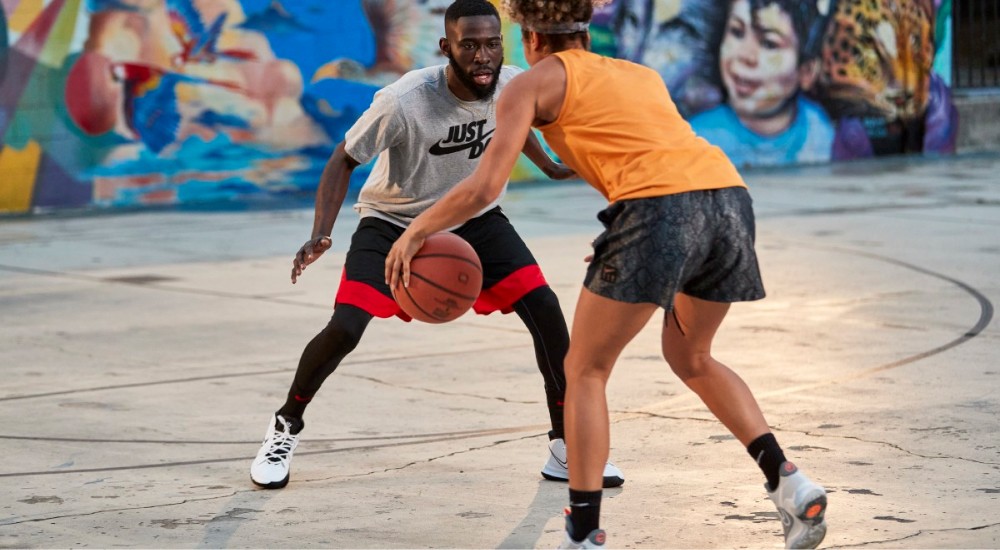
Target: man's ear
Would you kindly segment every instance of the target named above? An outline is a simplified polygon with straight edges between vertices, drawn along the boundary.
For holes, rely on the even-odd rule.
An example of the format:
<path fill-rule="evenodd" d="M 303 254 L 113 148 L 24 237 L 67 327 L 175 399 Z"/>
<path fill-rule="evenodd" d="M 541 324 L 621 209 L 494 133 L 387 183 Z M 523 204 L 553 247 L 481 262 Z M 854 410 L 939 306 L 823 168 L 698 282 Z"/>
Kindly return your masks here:
<path fill-rule="evenodd" d="M 446 37 L 439 38 L 439 48 L 442 54 L 446 57 L 450 59 L 451 58 L 451 54 L 449 42 Z"/>
<path fill-rule="evenodd" d="M 816 82 L 820 72 L 821 66 L 820 61 L 817 57 L 801 64 L 798 69 L 799 85 L 802 90 L 811 91 Z"/>

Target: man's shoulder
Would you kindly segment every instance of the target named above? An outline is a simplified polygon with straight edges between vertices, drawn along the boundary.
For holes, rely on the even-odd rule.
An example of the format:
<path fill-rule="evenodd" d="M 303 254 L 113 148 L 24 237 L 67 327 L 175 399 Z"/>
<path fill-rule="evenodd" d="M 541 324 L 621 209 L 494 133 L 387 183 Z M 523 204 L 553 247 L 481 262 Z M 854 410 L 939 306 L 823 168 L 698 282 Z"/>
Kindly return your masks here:
<path fill-rule="evenodd" d="M 526 71 L 520 67 L 512 65 L 502 65 L 500 71 L 498 78 L 498 87 L 501 88 L 505 86 L 511 80 L 518 75 Z"/>
<path fill-rule="evenodd" d="M 526 70 L 518 66 L 512 65 L 501 65 L 501 76 L 508 75 L 506 76 L 512 77 L 525 71 Z"/>
<path fill-rule="evenodd" d="M 437 85 L 444 76 L 444 70 L 442 65 L 437 65 L 409 71 L 401 76 L 394 82 L 384 87 L 381 91 L 383 93 L 388 93 L 396 97 L 402 97 L 414 91 Z"/>

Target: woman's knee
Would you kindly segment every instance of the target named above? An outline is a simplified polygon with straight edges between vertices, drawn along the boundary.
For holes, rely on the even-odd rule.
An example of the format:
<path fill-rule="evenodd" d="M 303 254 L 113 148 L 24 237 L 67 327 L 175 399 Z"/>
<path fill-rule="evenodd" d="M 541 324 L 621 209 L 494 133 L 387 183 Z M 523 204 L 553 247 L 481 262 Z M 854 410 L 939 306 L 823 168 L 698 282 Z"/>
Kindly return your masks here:
<path fill-rule="evenodd" d="M 715 363 L 709 352 L 698 352 L 690 350 L 664 349 L 663 351 L 664 357 L 671 369 L 677 376 L 683 380 L 700 376 L 709 371 Z"/>
<path fill-rule="evenodd" d="M 615 360 L 611 357 L 603 357 L 599 355 L 594 355 L 582 356 L 579 354 L 574 354 L 571 345 L 571 350 L 567 355 L 565 364 L 565 368 L 567 380 L 583 378 L 599 378 L 606 381 L 610 376 Z"/>

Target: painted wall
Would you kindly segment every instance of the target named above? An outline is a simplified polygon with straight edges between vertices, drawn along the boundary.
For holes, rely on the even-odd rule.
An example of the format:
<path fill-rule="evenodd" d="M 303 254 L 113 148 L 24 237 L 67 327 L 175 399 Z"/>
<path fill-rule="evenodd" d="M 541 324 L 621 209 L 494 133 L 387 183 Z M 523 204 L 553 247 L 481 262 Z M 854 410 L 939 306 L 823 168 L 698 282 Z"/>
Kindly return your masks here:
<path fill-rule="evenodd" d="M 307 192 L 314 189 L 327 157 L 379 88 L 410 69 L 444 62 L 437 50 L 446 0 L 0 0 L 0 214 L 67 208 L 167 204 Z M 754 166 L 844 160 L 881 154 L 954 151 L 957 118 L 949 96 L 951 0 L 617 0 L 594 15 L 593 50 L 646 64 L 659 72 L 691 124 L 743 165 Z M 517 26 L 505 25 L 506 62 L 525 66 Z M 542 177 L 525 161 L 515 170 L 514 181 Z M 366 166 L 357 171 L 351 186 L 358 187 L 368 172 Z"/>

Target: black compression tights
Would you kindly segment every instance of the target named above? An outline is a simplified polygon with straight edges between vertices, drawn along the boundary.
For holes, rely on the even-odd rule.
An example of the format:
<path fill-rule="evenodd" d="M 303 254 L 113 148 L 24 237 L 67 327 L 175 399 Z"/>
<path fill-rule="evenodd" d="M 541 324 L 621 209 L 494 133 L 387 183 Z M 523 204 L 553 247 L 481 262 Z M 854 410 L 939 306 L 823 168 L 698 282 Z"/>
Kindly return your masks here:
<path fill-rule="evenodd" d="M 522 320 L 532 336 L 538 368 L 544 379 L 546 398 L 552 429 L 549 434 L 550 438 L 563 438 L 563 404 L 566 386 L 564 367 L 564 361 L 569 345 L 569 336 L 567 326 L 556 295 L 549 286 L 543 286 L 532 291 L 514 304 L 515 311 Z"/>
<path fill-rule="evenodd" d="M 568 347 L 569 339 L 567 327 L 556 296 L 549 286 L 544 286 L 534 290 L 514 304 L 514 308 L 532 336 L 538 368 L 543 377 L 547 403 L 552 429 L 549 436 L 563 438 L 563 403 L 566 385 L 563 363 Z M 302 418 L 307 405 L 328 376 L 333 373 L 343 359 L 354 350 L 372 317 L 369 313 L 353 306 L 340 304 L 336 308 L 328 325 L 307 344 L 301 356 L 296 373 L 285 403 L 277 413 L 285 416 Z"/>
<path fill-rule="evenodd" d="M 333 373 L 343 359 L 354 350 L 372 317 L 372 315 L 357 307 L 343 304 L 338 304 L 327 326 L 307 344 L 301 355 L 294 379 L 285 403 L 277 413 L 286 416 L 302 418 L 305 408 L 328 376 Z"/>

